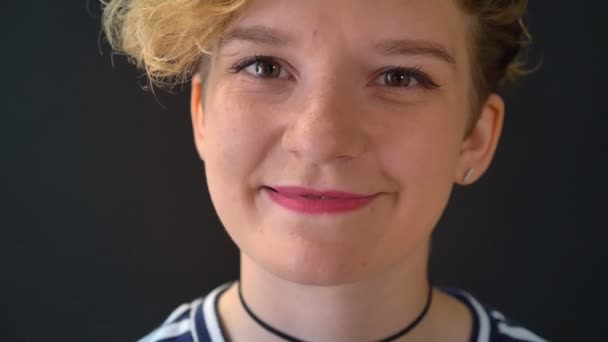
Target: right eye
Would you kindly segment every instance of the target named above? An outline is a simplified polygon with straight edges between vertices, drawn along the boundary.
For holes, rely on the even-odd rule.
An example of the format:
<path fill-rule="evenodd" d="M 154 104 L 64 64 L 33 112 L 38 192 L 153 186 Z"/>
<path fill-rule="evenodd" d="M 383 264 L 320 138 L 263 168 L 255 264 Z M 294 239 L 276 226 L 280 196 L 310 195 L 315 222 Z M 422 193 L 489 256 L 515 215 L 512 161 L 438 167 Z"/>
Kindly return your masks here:
<path fill-rule="evenodd" d="M 259 78 L 278 78 L 287 79 L 290 75 L 282 66 L 271 57 L 259 56 L 253 56 L 240 61 L 231 68 L 232 73 L 237 73 L 244 70 L 244 71 L 253 76 Z"/>

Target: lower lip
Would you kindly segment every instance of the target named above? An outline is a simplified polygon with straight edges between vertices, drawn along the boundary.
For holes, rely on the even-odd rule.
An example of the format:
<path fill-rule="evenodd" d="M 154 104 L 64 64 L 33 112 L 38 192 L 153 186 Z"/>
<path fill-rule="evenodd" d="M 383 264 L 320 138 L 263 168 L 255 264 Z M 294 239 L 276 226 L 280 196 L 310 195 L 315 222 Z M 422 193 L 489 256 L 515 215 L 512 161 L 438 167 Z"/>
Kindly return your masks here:
<path fill-rule="evenodd" d="M 285 208 L 298 212 L 311 214 L 328 213 L 337 213 L 354 211 L 363 207 L 371 203 L 380 194 L 364 197 L 343 199 L 345 198 L 329 199 L 315 199 L 304 197 L 303 196 L 280 193 L 267 188 L 263 188 L 274 202 Z"/>

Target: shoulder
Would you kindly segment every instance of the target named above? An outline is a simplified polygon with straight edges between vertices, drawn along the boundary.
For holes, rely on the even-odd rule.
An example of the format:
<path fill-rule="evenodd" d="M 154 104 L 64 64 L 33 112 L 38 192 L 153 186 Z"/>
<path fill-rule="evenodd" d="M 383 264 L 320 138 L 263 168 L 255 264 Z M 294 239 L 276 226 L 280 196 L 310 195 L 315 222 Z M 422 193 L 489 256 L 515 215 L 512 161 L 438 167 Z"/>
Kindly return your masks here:
<path fill-rule="evenodd" d="M 439 287 L 442 291 L 462 301 L 471 311 L 474 321 L 473 335 L 470 342 L 547 342 L 547 341 L 515 321 L 507 318 L 505 315 L 493 307 L 479 301 L 472 295 L 466 291 L 461 289 L 445 287 Z"/>
<path fill-rule="evenodd" d="M 181 305 L 172 312 L 160 326 L 146 336 L 139 340 L 139 342 L 147 342 L 168 341 L 175 342 L 193 342 L 194 340 L 193 334 L 195 333 L 194 325 L 197 311 L 201 307 L 202 297 L 190 303 L 186 303 Z"/>
<path fill-rule="evenodd" d="M 185 303 L 176 308 L 165 320 L 160 326 L 138 341 L 139 342 L 212 342 L 224 340 L 221 331 L 219 323 L 215 314 L 217 299 L 221 293 L 230 285 L 228 283 L 218 287 L 205 296 L 196 299 L 189 303 Z"/>

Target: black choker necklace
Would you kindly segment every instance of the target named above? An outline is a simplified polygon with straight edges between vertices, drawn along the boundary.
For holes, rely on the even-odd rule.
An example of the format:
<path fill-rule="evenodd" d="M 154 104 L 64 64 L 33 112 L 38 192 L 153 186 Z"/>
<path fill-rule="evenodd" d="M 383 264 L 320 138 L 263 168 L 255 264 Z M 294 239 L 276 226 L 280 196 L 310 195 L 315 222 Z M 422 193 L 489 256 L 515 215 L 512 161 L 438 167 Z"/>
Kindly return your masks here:
<path fill-rule="evenodd" d="M 295 342 L 304 342 L 304 340 L 299 339 L 281 331 L 273 327 L 256 316 L 246 303 L 243 297 L 241 287 L 241 282 L 239 281 L 237 285 L 238 287 L 239 298 L 241 303 L 245 310 L 252 319 L 262 327 L 271 333 L 288 341 Z M 430 306 L 432 295 L 432 287 L 429 285 L 429 292 L 426 304 L 424 308 L 417 318 L 403 329 L 396 333 L 379 341 L 383 342 L 388 342 L 393 341 L 405 335 L 419 324 L 427 313 Z"/>

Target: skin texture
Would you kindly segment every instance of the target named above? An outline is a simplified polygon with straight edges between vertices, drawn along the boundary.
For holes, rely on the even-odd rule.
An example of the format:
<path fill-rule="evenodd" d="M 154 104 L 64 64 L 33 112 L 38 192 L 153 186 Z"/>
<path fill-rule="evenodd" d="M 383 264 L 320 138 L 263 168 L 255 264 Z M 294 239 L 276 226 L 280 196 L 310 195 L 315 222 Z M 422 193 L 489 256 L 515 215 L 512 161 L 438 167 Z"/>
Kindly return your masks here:
<path fill-rule="evenodd" d="M 204 84 L 199 75 L 192 80 L 192 116 L 195 144 L 204 164 L 210 194 L 221 221 L 241 252 L 241 279 L 246 300 L 260 317 L 282 330 L 308 340 L 329 341 L 372 340 L 387 336 L 407 325 L 422 310 L 428 290 L 427 268 L 430 236 L 443 211 L 454 183 L 462 183 L 467 168 L 475 168 L 469 183 L 481 177 L 491 162 L 502 127 L 505 106 L 499 95 L 491 94 L 483 105 L 479 119 L 469 136 L 464 137 L 470 110 L 471 74 L 468 19 L 452 2 L 441 0 L 308 0 L 253 0 L 231 23 L 225 32 L 252 32 L 264 25 L 265 38 L 237 35 L 216 47 Z M 294 185 L 320 190 L 338 190 L 364 194 L 382 193 L 373 203 L 354 212 L 335 214 L 301 214 L 276 205 L 260 187 Z M 404 340 L 466 340 L 470 330 L 470 316 L 461 305 L 437 292 L 427 318 Z M 269 339 L 268 335 L 244 316 L 232 288 L 220 300 L 220 314 L 232 340 Z M 414 67 L 427 74 L 440 87 L 428 90 L 413 81 L 406 87 L 386 86 L 383 69 L 394 66 Z M 453 63 L 430 53 L 420 54 L 420 47 L 405 54 L 384 55 L 375 47 L 394 40 L 425 41 L 427 46 L 440 47 L 453 58 Z M 238 72 L 230 72 L 234 64 L 252 55 L 273 56 L 280 70 L 277 78 L 261 78 L 255 74 L 255 65 Z"/>

